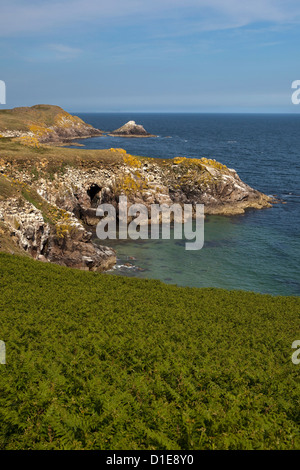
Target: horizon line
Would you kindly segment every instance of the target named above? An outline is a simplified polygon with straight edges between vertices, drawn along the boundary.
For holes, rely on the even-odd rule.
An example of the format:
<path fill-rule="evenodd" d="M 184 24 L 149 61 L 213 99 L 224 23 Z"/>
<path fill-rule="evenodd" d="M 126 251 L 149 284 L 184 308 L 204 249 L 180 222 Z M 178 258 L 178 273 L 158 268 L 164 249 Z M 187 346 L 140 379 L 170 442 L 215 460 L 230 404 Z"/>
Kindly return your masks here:
<path fill-rule="evenodd" d="M 133 110 L 111 111 L 73 111 L 71 110 L 67 112 L 74 113 L 79 113 L 112 114 L 122 114 L 126 113 L 149 114 L 256 114 L 279 115 L 300 115 L 297 111 L 292 112 L 282 111 L 284 112 L 276 111 L 278 112 L 262 111 L 143 111 Z"/>
<path fill-rule="evenodd" d="M 0 105 L 0 111 L 11 110 L 15 108 L 24 107 L 31 107 L 40 105 L 44 104 L 50 106 L 58 106 L 65 110 L 71 114 L 124 114 L 128 113 L 145 114 L 215 114 L 238 115 L 298 115 L 298 110 L 288 111 L 262 111 L 258 110 L 248 111 L 233 110 L 229 111 L 223 110 L 207 110 L 203 111 L 173 110 L 118 110 L 72 110 L 71 107 L 61 105 L 45 103 L 38 103 L 31 105 L 20 105 L 8 107 L 1 107 L 3 106 L 8 106 L 5 104 Z"/>

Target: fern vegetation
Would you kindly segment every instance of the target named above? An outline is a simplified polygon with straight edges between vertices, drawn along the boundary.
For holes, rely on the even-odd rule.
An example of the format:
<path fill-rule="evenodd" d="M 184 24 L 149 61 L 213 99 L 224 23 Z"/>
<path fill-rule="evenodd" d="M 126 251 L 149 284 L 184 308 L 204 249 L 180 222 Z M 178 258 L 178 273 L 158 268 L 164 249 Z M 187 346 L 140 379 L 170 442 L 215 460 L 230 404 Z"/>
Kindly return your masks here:
<path fill-rule="evenodd" d="M 143 449 L 300 449 L 299 367 L 291 362 L 292 343 L 300 334 L 300 299 L 295 297 L 276 297 L 236 291 L 184 288 L 167 285 L 155 280 L 139 280 L 64 268 L 22 257 L 0 254 L 0 339 L 6 343 L 6 365 L 0 365 L 0 449 L 108 449 L 112 450 Z"/>

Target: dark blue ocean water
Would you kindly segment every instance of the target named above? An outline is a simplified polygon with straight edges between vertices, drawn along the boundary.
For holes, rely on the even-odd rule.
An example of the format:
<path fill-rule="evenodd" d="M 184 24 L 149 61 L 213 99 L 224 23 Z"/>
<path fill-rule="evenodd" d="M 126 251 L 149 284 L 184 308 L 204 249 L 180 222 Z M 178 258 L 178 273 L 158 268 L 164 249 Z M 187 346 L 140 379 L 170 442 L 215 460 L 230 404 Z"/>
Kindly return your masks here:
<path fill-rule="evenodd" d="M 102 149 L 114 147 L 123 148 L 130 154 L 162 158 L 172 158 L 176 156 L 213 158 L 236 170 L 243 181 L 262 192 L 280 197 L 286 204 L 276 204 L 270 209 L 248 211 L 245 215 L 231 217 L 209 216 L 205 222 L 205 242 L 202 250 L 187 252 L 184 247 L 184 241 L 176 240 L 105 241 L 117 250 L 118 266 L 114 273 L 140 277 L 157 278 L 169 283 L 197 287 L 220 287 L 228 289 L 240 289 L 279 295 L 300 295 L 300 236 L 300 115 L 208 114 L 144 114 L 140 113 L 108 114 L 87 114 L 79 113 L 80 117 L 94 126 L 108 132 L 131 120 L 143 125 L 147 131 L 159 137 L 142 139 L 104 136 L 78 141 L 87 148 Z M 129 260 L 132 266 L 123 266 Z"/>

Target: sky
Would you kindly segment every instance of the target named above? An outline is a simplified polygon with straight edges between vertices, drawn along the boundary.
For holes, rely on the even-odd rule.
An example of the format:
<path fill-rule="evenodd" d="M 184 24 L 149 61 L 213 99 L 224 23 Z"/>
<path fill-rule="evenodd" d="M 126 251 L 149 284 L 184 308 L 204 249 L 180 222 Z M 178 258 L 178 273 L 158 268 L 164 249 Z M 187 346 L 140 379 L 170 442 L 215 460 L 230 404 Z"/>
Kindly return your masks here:
<path fill-rule="evenodd" d="M 300 107 L 292 103 L 292 82 L 300 79 L 299 55 L 300 33 L 300 0 L 184 0 L 51 0 L 0 0 L 0 79 L 6 83 L 6 104 L 0 104 L 0 109 L 39 104 L 56 104 L 71 112 L 239 112 L 300 113 Z"/>

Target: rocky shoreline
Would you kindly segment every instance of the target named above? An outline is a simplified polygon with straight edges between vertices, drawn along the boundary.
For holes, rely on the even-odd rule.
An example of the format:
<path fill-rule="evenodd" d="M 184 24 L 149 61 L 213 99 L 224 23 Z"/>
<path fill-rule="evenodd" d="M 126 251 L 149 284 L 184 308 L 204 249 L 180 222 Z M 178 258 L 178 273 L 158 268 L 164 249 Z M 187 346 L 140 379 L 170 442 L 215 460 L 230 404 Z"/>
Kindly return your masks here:
<path fill-rule="evenodd" d="M 100 220 L 96 213 L 97 207 L 103 203 L 114 205 L 118 216 L 118 201 L 120 196 L 127 196 L 128 206 L 138 203 L 147 208 L 149 221 L 151 217 L 151 206 L 155 204 L 171 206 L 175 203 L 192 205 L 194 217 L 197 204 L 204 204 L 205 214 L 229 215 L 242 214 L 248 209 L 259 209 L 271 207 L 274 200 L 244 183 L 235 171 L 214 160 L 179 157 L 167 160 L 132 156 L 122 149 L 99 150 L 65 149 L 61 144 L 75 139 L 103 135 L 102 131 L 69 114 L 59 107 L 47 105 L 37 105 L 30 108 L 16 108 L 0 112 L 0 250 L 13 251 L 14 245 L 19 253 L 27 254 L 36 259 L 81 269 L 102 271 L 112 268 L 116 262 L 116 254 L 113 249 L 93 243 L 92 232 Z M 130 121 L 109 135 L 128 137 L 152 137 L 140 124 Z"/>
<path fill-rule="evenodd" d="M 241 214 L 248 209 L 259 209 L 271 207 L 273 199 L 250 187 L 241 180 L 235 171 L 213 160 L 205 159 L 178 158 L 167 160 L 154 159 L 129 155 L 122 149 L 111 149 L 107 151 L 94 151 L 92 159 L 85 159 L 88 151 L 76 149 L 76 158 L 73 149 L 65 149 L 50 147 L 43 147 L 43 158 L 37 159 L 34 150 L 25 159 L 15 160 L 14 153 L 10 159 L 0 156 L 0 188 L 6 187 L 5 197 L 0 191 L 0 226 L 23 252 L 37 259 L 80 269 L 104 271 L 113 267 L 116 262 L 116 253 L 111 248 L 97 245 L 92 241 L 92 231 L 100 220 L 96 213 L 97 206 L 102 203 L 111 203 L 117 210 L 118 198 L 126 194 L 129 204 L 141 203 L 147 207 L 150 215 L 150 204 L 191 204 L 195 210 L 196 204 L 204 204 L 206 214 L 230 215 Z M 60 154 L 67 155 L 70 160 L 58 171 L 61 165 Z"/>
<path fill-rule="evenodd" d="M 16 108 L 9 110 L 0 110 L 0 138 L 12 138 L 24 143 L 33 144 L 47 143 L 48 144 L 60 144 L 67 143 L 73 140 L 105 135 L 120 137 L 157 137 L 146 131 L 142 125 L 134 123 L 136 121 L 129 121 L 118 129 L 107 133 L 88 124 L 78 117 L 70 114 L 58 106 L 46 105 L 36 105 L 31 107 L 26 107 Z"/>

